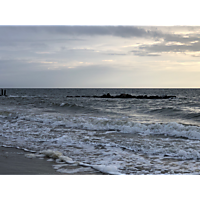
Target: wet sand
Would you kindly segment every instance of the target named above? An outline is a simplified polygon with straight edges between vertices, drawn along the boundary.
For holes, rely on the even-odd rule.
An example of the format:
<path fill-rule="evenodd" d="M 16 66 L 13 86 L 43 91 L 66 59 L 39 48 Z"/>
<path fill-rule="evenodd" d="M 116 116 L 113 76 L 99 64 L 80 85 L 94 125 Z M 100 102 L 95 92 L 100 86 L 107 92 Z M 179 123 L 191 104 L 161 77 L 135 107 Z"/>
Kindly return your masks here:
<path fill-rule="evenodd" d="M 0 175 L 102 175 L 104 174 L 94 169 L 89 169 L 84 167 L 78 166 L 72 166 L 70 165 L 65 167 L 65 173 L 61 173 L 55 170 L 52 165 L 56 165 L 57 164 L 55 161 L 51 162 L 47 162 L 47 158 L 42 159 L 36 158 L 32 158 L 32 159 L 25 157 L 25 154 L 29 154 L 29 152 L 25 152 L 25 151 L 14 148 L 10 148 L 0 147 Z"/>
<path fill-rule="evenodd" d="M 30 159 L 25 157 L 25 152 L 22 150 L 11 148 L 0 147 L 0 175 L 58 175 L 62 174 L 53 169 L 52 164 L 52 163 L 46 161 L 46 159 L 40 159 L 36 158 Z"/>

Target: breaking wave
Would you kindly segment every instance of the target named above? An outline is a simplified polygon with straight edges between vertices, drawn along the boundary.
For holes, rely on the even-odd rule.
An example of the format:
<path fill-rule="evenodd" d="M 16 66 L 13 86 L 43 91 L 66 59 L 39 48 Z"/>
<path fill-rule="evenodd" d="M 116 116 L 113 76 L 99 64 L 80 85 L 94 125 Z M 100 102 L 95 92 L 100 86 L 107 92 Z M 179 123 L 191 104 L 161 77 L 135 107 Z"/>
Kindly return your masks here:
<path fill-rule="evenodd" d="M 149 149 L 149 142 L 144 142 L 143 146 L 135 144 L 128 144 L 129 138 L 133 138 L 132 135 L 138 138 L 146 135 L 149 136 L 161 136 L 162 140 L 166 137 L 182 138 L 187 144 L 189 140 L 200 140 L 200 127 L 196 126 L 186 125 L 174 122 L 168 123 L 137 123 L 125 118 L 91 117 L 87 115 L 66 115 L 54 114 L 56 115 L 43 114 L 37 115 L 33 114 L 28 116 L 19 116 L 16 119 L 12 118 L 12 122 L 3 118 L 0 121 L 1 125 L 0 130 L 0 135 L 3 136 L 1 143 L 10 146 L 28 149 L 39 153 L 25 155 L 29 158 L 37 157 L 39 158 L 44 156 L 56 160 L 57 163 L 62 162 L 69 164 L 74 164 L 76 163 L 81 166 L 90 167 L 104 173 L 115 174 L 122 174 L 123 172 L 117 163 L 119 162 L 126 163 L 123 156 L 129 152 L 129 146 L 131 151 L 130 155 L 134 157 L 140 165 L 143 162 L 149 162 L 144 158 L 135 154 L 136 150 L 144 155 L 147 155 L 161 157 L 167 156 L 183 160 L 190 159 L 200 160 L 200 153 L 198 150 L 186 149 L 182 149 L 181 146 L 177 146 L 172 151 L 168 142 L 165 148 L 163 140 L 163 147 L 156 146 L 156 145 Z M 129 135 L 125 144 L 122 141 L 119 135 L 123 138 L 123 134 L 128 134 Z M 120 156 L 119 159 L 115 164 L 112 160 L 116 156 Z M 66 148 L 72 152 L 64 155 L 63 152 Z M 105 163 L 104 159 L 107 155 L 109 162 Z M 117 140 L 116 141 L 110 140 L 110 135 Z M 58 169 L 61 172 L 66 170 L 58 167 Z M 124 147 L 127 151 L 125 153 L 123 149 L 123 145 L 127 146 Z M 99 156 L 94 158 L 95 152 Z M 126 160 L 131 158 L 127 155 Z M 124 139 L 128 136 L 124 135 Z"/>
<path fill-rule="evenodd" d="M 78 105 L 74 103 L 73 104 L 67 103 L 62 103 L 58 106 L 63 107 L 76 108 L 78 109 L 79 108 L 83 109 L 84 107 L 85 106 Z M 57 103 L 56 105 L 58 105 Z"/>
<path fill-rule="evenodd" d="M 150 110 L 151 113 L 158 113 L 167 114 L 176 112 L 180 112 L 183 110 L 171 107 L 165 107 L 167 108 L 164 107 L 162 108 L 161 108 Z"/>
<path fill-rule="evenodd" d="M 61 102 L 63 103 L 52 103 L 53 107 L 55 108 L 62 109 L 60 108 L 65 109 L 67 109 L 80 110 L 80 111 L 86 109 L 84 110 L 93 109 L 89 107 L 90 106 L 80 104 L 65 102 Z"/>
<path fill-rule="evenodd" d="M 175 122 L 165 123 L 149 123 L 151 124 L 143 123 L 139 123 L 131 121 L 127 119 L 122 118 L 114 119 L 106 117 L 89 117 L 84 115 L 80 115 L 60 118 L 48 118 L 48 115 L 36 116 L 21 116 L 16 119 L 20 121 L 22 120 L 39 122 L 49 126 L 56 127 L 63 126 L 67 128 L 72 128 L 84 130 L 97 131 L 113 131 L 116 133 L 127 133 L 131 134 L 150 135 L 161 135 L 173 137 L 180 137 L 190 139 L 196 139 L 200 140 L 200 127 L 192 125 L 187 125 Z"/>
<path fill-rule="evenodd" d="M 85 120 L 81 118 L 77 118 L 75 123 L 71 122 L 67 122 L 66 126 L 79 128 L 88 130 L 107 131 L 112 130 L 117 132 L 134 134 L 151 135 L 161 135 L 173 137 L 179 137 L 191 139 L 200 139 L 200 127 L 196 126 L 185 125 L 174 122 L 167 123 L 163 124 L 162 123 L 148 124 L 136 123 L 128 121 L 114 120 L 105 119 L 101 118 L 100 119 L 94 118 L 88 119 L 86 122 Z"/>

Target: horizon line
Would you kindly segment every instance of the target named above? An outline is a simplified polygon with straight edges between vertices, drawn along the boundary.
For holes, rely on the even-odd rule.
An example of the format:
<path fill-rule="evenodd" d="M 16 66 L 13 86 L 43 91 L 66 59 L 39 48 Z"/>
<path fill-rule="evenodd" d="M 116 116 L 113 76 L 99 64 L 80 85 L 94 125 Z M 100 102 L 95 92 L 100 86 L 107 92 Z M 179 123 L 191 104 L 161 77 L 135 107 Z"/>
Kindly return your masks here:
<path fill-rule="evenodd" d="M 0 89 L 200 89 L 200 87 L 0 87 Z"/>

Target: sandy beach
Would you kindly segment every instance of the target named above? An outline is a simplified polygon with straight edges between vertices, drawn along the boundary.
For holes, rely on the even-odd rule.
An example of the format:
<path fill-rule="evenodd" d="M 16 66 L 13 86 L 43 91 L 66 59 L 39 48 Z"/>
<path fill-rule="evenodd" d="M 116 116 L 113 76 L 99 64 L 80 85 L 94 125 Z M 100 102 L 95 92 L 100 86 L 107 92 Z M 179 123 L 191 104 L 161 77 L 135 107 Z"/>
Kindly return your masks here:
<path fill-rule="evenodd" d="M 62 174 L 53 169 L 52 164 L 52 163 L 46 161 L 46 159 L 39 159 L 37 158 L 29 159 L 25 157 L 25 152 L 22 150 L 11 148 L 0 147 L 0 175 L 58 175 Z"/>
<path fill-rule="evenodd" d="M 36 158 L 29 158 L 25 157 L 25 154 L 29 154 L 29 152 L 26 152 L 22 150 L 14 148 L 10 148 L 0 147 L 0 175 L 102 175 L 104 174 L 94 169 L 89 169 L 85 167 L 79 166 L 72 166 L 70 165 L 65 167 L 65 172 L 63 173 L 58 172 L 54 169 L 52 165 L 56 165 L 56 161 L 49 162 L 48 163 L 47 158 L 42 159 Z"/>

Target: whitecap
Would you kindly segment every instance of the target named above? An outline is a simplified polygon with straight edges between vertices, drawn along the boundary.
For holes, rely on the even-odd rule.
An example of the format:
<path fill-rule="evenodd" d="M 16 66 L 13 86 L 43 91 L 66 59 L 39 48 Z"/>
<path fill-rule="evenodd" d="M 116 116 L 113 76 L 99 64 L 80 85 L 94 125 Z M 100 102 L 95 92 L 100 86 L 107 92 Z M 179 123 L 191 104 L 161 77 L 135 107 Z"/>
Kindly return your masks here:
<path fill-rule="evenodd" d="M 60 106 L 60 107 L 65 106 L 65 103 L 61 103 Z"/>
<path fill-rule="evenodd" d="M 93 168 L 104 173 L 106 173 L 115 175 L 119 175 L 122 173 L 119 173 L 118 168 L 116 166 L 112 165 L 92 165 L 92 169 Z"/>

